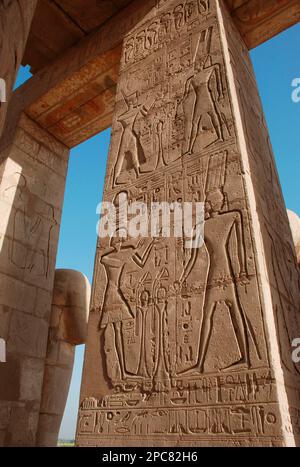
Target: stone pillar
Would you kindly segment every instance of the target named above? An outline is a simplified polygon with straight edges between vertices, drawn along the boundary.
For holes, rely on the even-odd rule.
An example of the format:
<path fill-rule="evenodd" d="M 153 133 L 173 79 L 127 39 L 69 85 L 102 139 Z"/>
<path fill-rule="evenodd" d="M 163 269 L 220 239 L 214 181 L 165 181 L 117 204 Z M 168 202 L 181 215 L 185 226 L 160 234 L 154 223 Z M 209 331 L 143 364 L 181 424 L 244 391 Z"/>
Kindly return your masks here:
<path fill-rule="evenodd" d="M 300 298 L 299 277 L 287 216 L 249 54 L 222 0 L 157 1 L 157 6 L 125 37 L 124 41 L 104 199 L 118 204 L 118 193 L 127 194 L 129 202 L 142 201 L 149 207 L 154 202 L 201 202 L 205 204 L 204 245 L 190 250 L 184 238 L 148 238 L 135 243 L 131 240 L 98 240 L 89 328 L 77 432 L 77 445 L 131 446 L 283 446 L 299 444 L 299 367 L 292 360 L 292 340 L 300 336 L 299 309 Z"/>
<path fill-rule="evenodd" d="M 69 153 L 68 149 L 27 117 L 22 115 L 14 131 L 3 137 L 0 143 L 0 285 L 0 338 L 5 339 L 7 350 L 7 362 L 0 365 L 0 445 L 9 446 L 35 446 L 39 416 L 52 296 L 58 238 Z"/>
<path fill-rule="evenodd" d="M 37 2 L 37 0 L 3 0 L 0 5 L 0 77 L 2 85 L 5 83 L 6 90 L 4 99 L 0 99 L 0 137 L 2 132 L 5 120 L 6 113 L 8 105 L 8 101 L 12 91 L 23 56 L 30 28 Z M 3 98 L 4 94 L 0 89 L 0 94 Z"/>
<path fill-rule="evenodd" d="M 37 441 L 37 446 L 48 447 L 57 447 L 59 432 L 68 396 L 73 369 L 75 353 L 75 347 L 86 343 L 90 298 L 90 285 L 88 279 L 79 272 L 71 270 L 56 270 L 55 276 L 49 332 L 43 386 Z"/>

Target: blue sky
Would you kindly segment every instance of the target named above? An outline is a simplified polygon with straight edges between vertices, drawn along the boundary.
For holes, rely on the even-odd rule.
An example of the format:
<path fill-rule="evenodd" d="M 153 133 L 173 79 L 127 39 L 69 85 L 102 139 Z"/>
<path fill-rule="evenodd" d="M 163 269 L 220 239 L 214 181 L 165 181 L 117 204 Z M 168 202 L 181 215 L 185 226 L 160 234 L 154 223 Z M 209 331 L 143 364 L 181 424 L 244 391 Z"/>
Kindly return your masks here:
<path fill-rule="evenodd" d="M 253 50 L 251 54 L 255 69 L 260 93 L 263 103 L 280 178 L 287 207 L 300 215 L 300 191 L 299 187 L 300 165 L 300 146 L 299 142 L 300 124 L 300 102 L 297 104 L 292 101 L 292 81 L 296 78 L 300 78 L 299 44 L 300 40 L 300 23 L 270 41 Z M 69 268 L 81 271 L 92 281 L 93 269 L 96 241 L 96 224 L 98 220 L 96 213 L 96 206 L 101 201 L 110 136 L 110 130 L 107 130 L 72 150 L 70 160 L 65 197 L 57 263 L 57 268 Z M 75 364 L 69 397 L 60 433 L 61 438 L 73 438 L 75 432 L 84 348 L 77 348 Z M 19 74 L 16 87 L 26 80 L 30 76 L 27 68 L 22 68 Z"/>
<path fill-rule="evenodd" d="M 96 212 L 97 204 L 101 201 L 104 183 L 105 171 L 110 139 L 110 130 L 107 130 L 72 150 L 68 172 L 66 191 L 63 210 L 63 214 L 57 262 L 57 268 L 75 269 L 84 272 L 92 284 L 94 260 L 96 245 L 96 226 L 98 219 Z M 77 348 L 70 394 L 61 429 L 60 437 L 64 439 L 73 438 L 76 424 L 84 349 L 84 345 Z"/>

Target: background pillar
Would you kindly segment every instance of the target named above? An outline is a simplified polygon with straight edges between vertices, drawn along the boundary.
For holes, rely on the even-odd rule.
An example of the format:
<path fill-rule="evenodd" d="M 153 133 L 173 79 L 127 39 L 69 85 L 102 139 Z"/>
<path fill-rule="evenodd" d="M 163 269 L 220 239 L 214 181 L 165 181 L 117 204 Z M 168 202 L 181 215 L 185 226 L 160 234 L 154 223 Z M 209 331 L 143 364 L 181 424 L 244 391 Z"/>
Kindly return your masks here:
<path fill-rule="evenodd" d="M 5 120 L 9 100 L 24 53 L 27 40 L 36 6 L 38 0 L 3 0 L 0 5 L 0 79 L 4 80 L 6 87 L 6 102 L 0 102 L 0 137 L 2 132 Z"/>
<path fill-rule="evenodd" d="M 27 117 L 23 114 L 14 130 L 1 140 L 0 205 L 0 335 L 7 343 L 7 362 L 0 365 L 0 445 L 9 446 L 35 446 L 38 425 L 47 345 L 57 247 L 69 153 L 68 149 Z"/>

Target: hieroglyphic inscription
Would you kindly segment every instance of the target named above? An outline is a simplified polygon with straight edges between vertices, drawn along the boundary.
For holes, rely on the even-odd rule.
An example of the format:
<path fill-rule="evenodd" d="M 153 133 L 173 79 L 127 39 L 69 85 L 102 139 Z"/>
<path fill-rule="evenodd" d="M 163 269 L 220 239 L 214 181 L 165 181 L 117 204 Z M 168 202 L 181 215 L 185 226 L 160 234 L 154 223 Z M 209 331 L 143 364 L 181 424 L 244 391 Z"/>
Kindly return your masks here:
<path fill-rule="evenodd" d="M 93 398 L 88 398 L 82 402 L 79 419 L 79 427 L 80 433 L 96 437 L 100 434 L 105 437 L 137 436 L 170 437 L 178 435 L 185 435 L 187 440 L 193 440 L 201 435 L 204 439 L 222 437 L 227 438 L 234 436 L 241 440 L 253 437 L 259 437 L 262 444 L 266 443 L 271 436 L 279 416 L 275 393 L 275 386 L 268 369 L 260 371 L 238 374 L 201 377 L 190 382 L 189 387 L 185 386 L 181 390 L 173 389 L 163 393 L 141 394 L 132 393 L 109 395 L 99 401 Z"/>
<path fill-rule="evenodd" d="M 107 379 L 92 392 L 84 390 L 78 428 L 78 442 L 84 444 L 101 435 L 102 440 L 113 443 L 117 436 L 173 437 L 180 435 L 183 443 L 195 438 L 204 444 L 218 435 L 233 443 L 261 436 L 261 444 L 281 442 L 281 417 L 269 357 L 268 337 L 266 332 L 256 263 L 252 224 L 226 71 L 219 22 L 216 12 L 217 0 L 180 2 L 175 0 L 162 2 L 125 38 L 105 190 L 105 200 L 116 202 L 120 193 L 126 193 L 129 202 L 160 203 L 204 202 L 205 208 L 204 244 L 198 249 L 186 248 L 185 237 L 124 239 L 127 230 L 118 225 L 118 237 L 99 241 L 96 259 L 93 308 L 99 315 L 99 335 L 93 335 L 94 340 L 100 338 L 100 371 Z M 87 359 L 96 358 L 92 351 L 88 346 Z"/>
<path fill-rule="evenodd" d="M 299 383 L 300 367 L 292 362 L 290 353 L 291 343 L 300 333 L 299 305 L 300 285 L 300 276 L 289 226 L 286 217 L 286 207 L 284 202 L 266 123 L 261 103 L 257 92 L 253 69 L 245 45 L 236 40 L 238 33 L 228 22 L 228 45 L 232 67 L 237 86 L 238 96 L 247 144 L 248 153 L 256 199 L 259 204 L 259 214 L 267 264 L 269 282 L 273 289 L 272 297 L 281 361 L 287 378 L 298 378 L 292 383 L 297 387 Z"/>

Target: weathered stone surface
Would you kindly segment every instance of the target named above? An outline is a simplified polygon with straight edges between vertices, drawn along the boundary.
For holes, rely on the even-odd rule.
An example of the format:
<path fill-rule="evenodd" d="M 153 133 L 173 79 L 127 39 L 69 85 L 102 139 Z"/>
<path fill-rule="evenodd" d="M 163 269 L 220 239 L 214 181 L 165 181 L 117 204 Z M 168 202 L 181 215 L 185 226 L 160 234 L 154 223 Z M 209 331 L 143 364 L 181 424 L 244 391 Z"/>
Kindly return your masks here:
<path fill-rule="evenodd" d="M 83 35 L 104 27 L 113 19 L 120 16 L 120 10 L 129 4 L 125 11 L 128 18 L 132 3 L 135 7 L 148 3 L 144 0 L 133 1 L 129 0 L 102 0 L 97 2 L 93 0 L 60 0 L 59 5 L 51 0 L 39 0 L 23 62 L 25 64 L 30 64 L 31 69 L 34 73 L 53 61 L 53 59 L 63 54 L 67 48 L 76 43 Z M 252 48 L 269 39 L 280 32 L 296 23 L 300 18 L 300 8 L 298 0 L 226 0 L 233 18 L 248 46 Z"/>
<path fill-rule="evenodd" d="M 16 311 L 12 311 L 10 319 L 10 323 L 9 336 L 7 340 L 7 352 L 16 353 L 22 356 L 29 356 L 41 358 L 45 357 L 45 343 L 47 339 L 48 329 L 48 323 L 44 320 L 39 319 L 22 312 Z"/>
<path fill-rule="evenodd" d="M 26 446 L 31 447 L 35 446 L 36 428 L 38 421 L 38 404 L 34 405 L 32 403 L 28 403 L 23 406 L 17 406 L 12 408 L 10 423 L 5 435 L 4 444 L 6 446 L 21 447 Z"/>
<path fill-rule="evenodd" d="M 289 27 L 300 21 L 300 6 L 298 0 L 226 0 L 226 2 L 236 25 L 245 42 L 249 49 L 256 47 L 278 34 Z"/>
<path fill-rule="evenodd" d="M 9 409 L 9 419 L 2 442 L 7 446 L 35 446 L 42 390 L 54 277 L 58 237 L 68 159 L 68 149 L 56 140 L 27 117 L 23 115 L 17 123 L 15 129 L 8 133 L 4 133 L 0 142 L 0 207 L 1 211 L 0 234 L 0 335 L 7 343 L 7 363 L 0 365 L 0 399 Z"/>
<path fill-rule="evenodd" d="M 52 300 L 57 245 L 69 149 L 113 123 L 113 135 L 104 198 L 112 202 L 120 191 L 126 191 L 131 201 L 206 202 L 205 246 L 191 253 L 181 240 L 172 238 L 125 245 L 118 241 L 98 243 L 93 299 L 77 435 L 78 445 L 179 445 L 299 445 L 299 368 L 291 359 L 292 340 L 299 337 L 299 272 L 285 209 L 247 48 L 253 47 L 299 20 L 300 5 L 298 0 L 187 0 L 136 0 L 38 74 L 14 94 L 0 147 L 0 337 L 7 341 L 7 363 L 0 365 L 0 446 L 55 445 L 71 378 L 75 346 L 86 341 L 87 285 L 76 273 L 58 272 Z M 36 0 L 7 0 L 0 4 L 0 78 L 5 78 L 10 93 L 24 49 Z M 84 33 L 71 23 L 73 38 L 53 37 L 56 48 L 50 60 Z M 57 11 L 57 4 L 43 0 L 44 10 L 73 21 Z M 62 3 L 74 19 L 79 1 Z M 0 107 L 0 135 L 7 106 Z M 93 18 L 85 18 L 83 26 L 89 28 Z M 34 35 L 42 26 L 35 20 Z M 292 223 L 295 245 L 298 237 Z M 223 5 L 230 6 L 230 18 Z"/>
<path fill-rule="evenodd" d="M 24 358 L 21 371 L 20 386 L 20 399 L 26 401 L 38 401 L 40 398 L 40 391 L 43 380 L 44 372 L 44 361 L 42 358 Z M 42 330 L 39 328 L 37 331 L 39 334 Z M 46 337 L 42 335 L 43 339 Z"/>
<path fill-rule="evenodd" d="M 68 343 L 74 346 L 84 344 L 86 341 L 90 299 L 90 285 L 88 280 L 84 275 L 77 271 L 67 270 L 62 269 L 56 271 L 55 278 L 55 284 L 53 292 L 52 307 L 52 326 L 56 328 L 57 339 Z"/>
<path fill-rule="evenodd" d="M 44 128 L 69 147 L 73 147 L 109 126 L 112 119 L 112 112 L 114 105 L 115 95 L 120 59 L 120 46 L 92 60 L 84 66 L 84 62 L 77 65 L 79 70 L 72 74 L 70 79 L 65 80 L 27 108 L 27 114 Z M 62 60 L 61 65 L 66 67 Z"/>
<path fill-rule="evenodd" d="M 90 298 L 90 285 L 86 277 L 77 271 L 67 270 L 57 270 L 55 275 L 49 331 L 44 375 L 42 396 L 37 437 L 37 446 L 57 446 L 60 426 L 64 412 L 69 390 L 73 367 L 75 351 L 75 346 L 86 343 Z"/>
<path fill-rule="evenodd" d="M 110 126 L 114 107 L 116 85 L 120 61 L 121 46 L 124 35 L 131 29 L 133 24 L 143 18 L 149 9 L 156 4 L 156 0 L 143 1 L 137 0 L 105 23 L 101 29 L 93 33 L 68 50 L 64 55 L 38 73 L 15 93 L 14 100 L 14 113 L 18 114 L 18 108 L 21 102 L 27 113 L 32 119 L 38 122 L 58 139 L 69 147 L 73 147 L 99 132 Z"/>
<path fill-rule="evenodd" d="M 248 50 L 221 0 L 188 1 L 167 0 L 160 2 L 129 32 L 124 41 L 106 180 L 104 200 L 113 202 L 120 192 L 126 192 L 130 201 L 143 201 L 150 207 L 151 202 L 204 202 L 206 215 L 204 245 L 192 252 L 185 247 L 184 239 L 172 238 L 125 243 L 119 239 L 98 240 L 94 284 L 77 433 L 77 445 L 130 446 L 178 446 L 274 446 L 299 444 L 299 367 L 291 361 L 292 340 L 300 334 L 299 312 L 299 275 L 286 212 Z"/>
<path fill-rule="evenodd" d="M 16 94 L 13 107 L 18 108 L 18 104 L 22 102 L 27 114 L 68 147 L 73 147 L 111 125 L 114 106 L 117 80 L 119 69 L 122 42 L 124 37 L 133 26 L 144 17 L 151 8 L 155 6 L 157 0 L 135 0 L 111 18 L 97 31 L 92 33 L 69 49 L 64 48 L 56 59 L 43 68 L 27 83 Z M 300 20 L 300 5 L 298 0 L 254 0 L 244 1 L 228 0 L 228 5 L 235 21 L 249 48 L 254 47 Z M 72 11 L 76 10 L 79 6 L 75 4 Z"/>
<path fill-rule="evenodd" d="M 37 0 L 9 0 L 1 2 L 0 7 L 0 78 L 5 80 L 7 100 L 8 101 L 17 75 L 18 70 L 22 60 L 31 23 L 37 2 Z M 8 103 L 0 103 L 0 138 L 3 129 Z"/>

